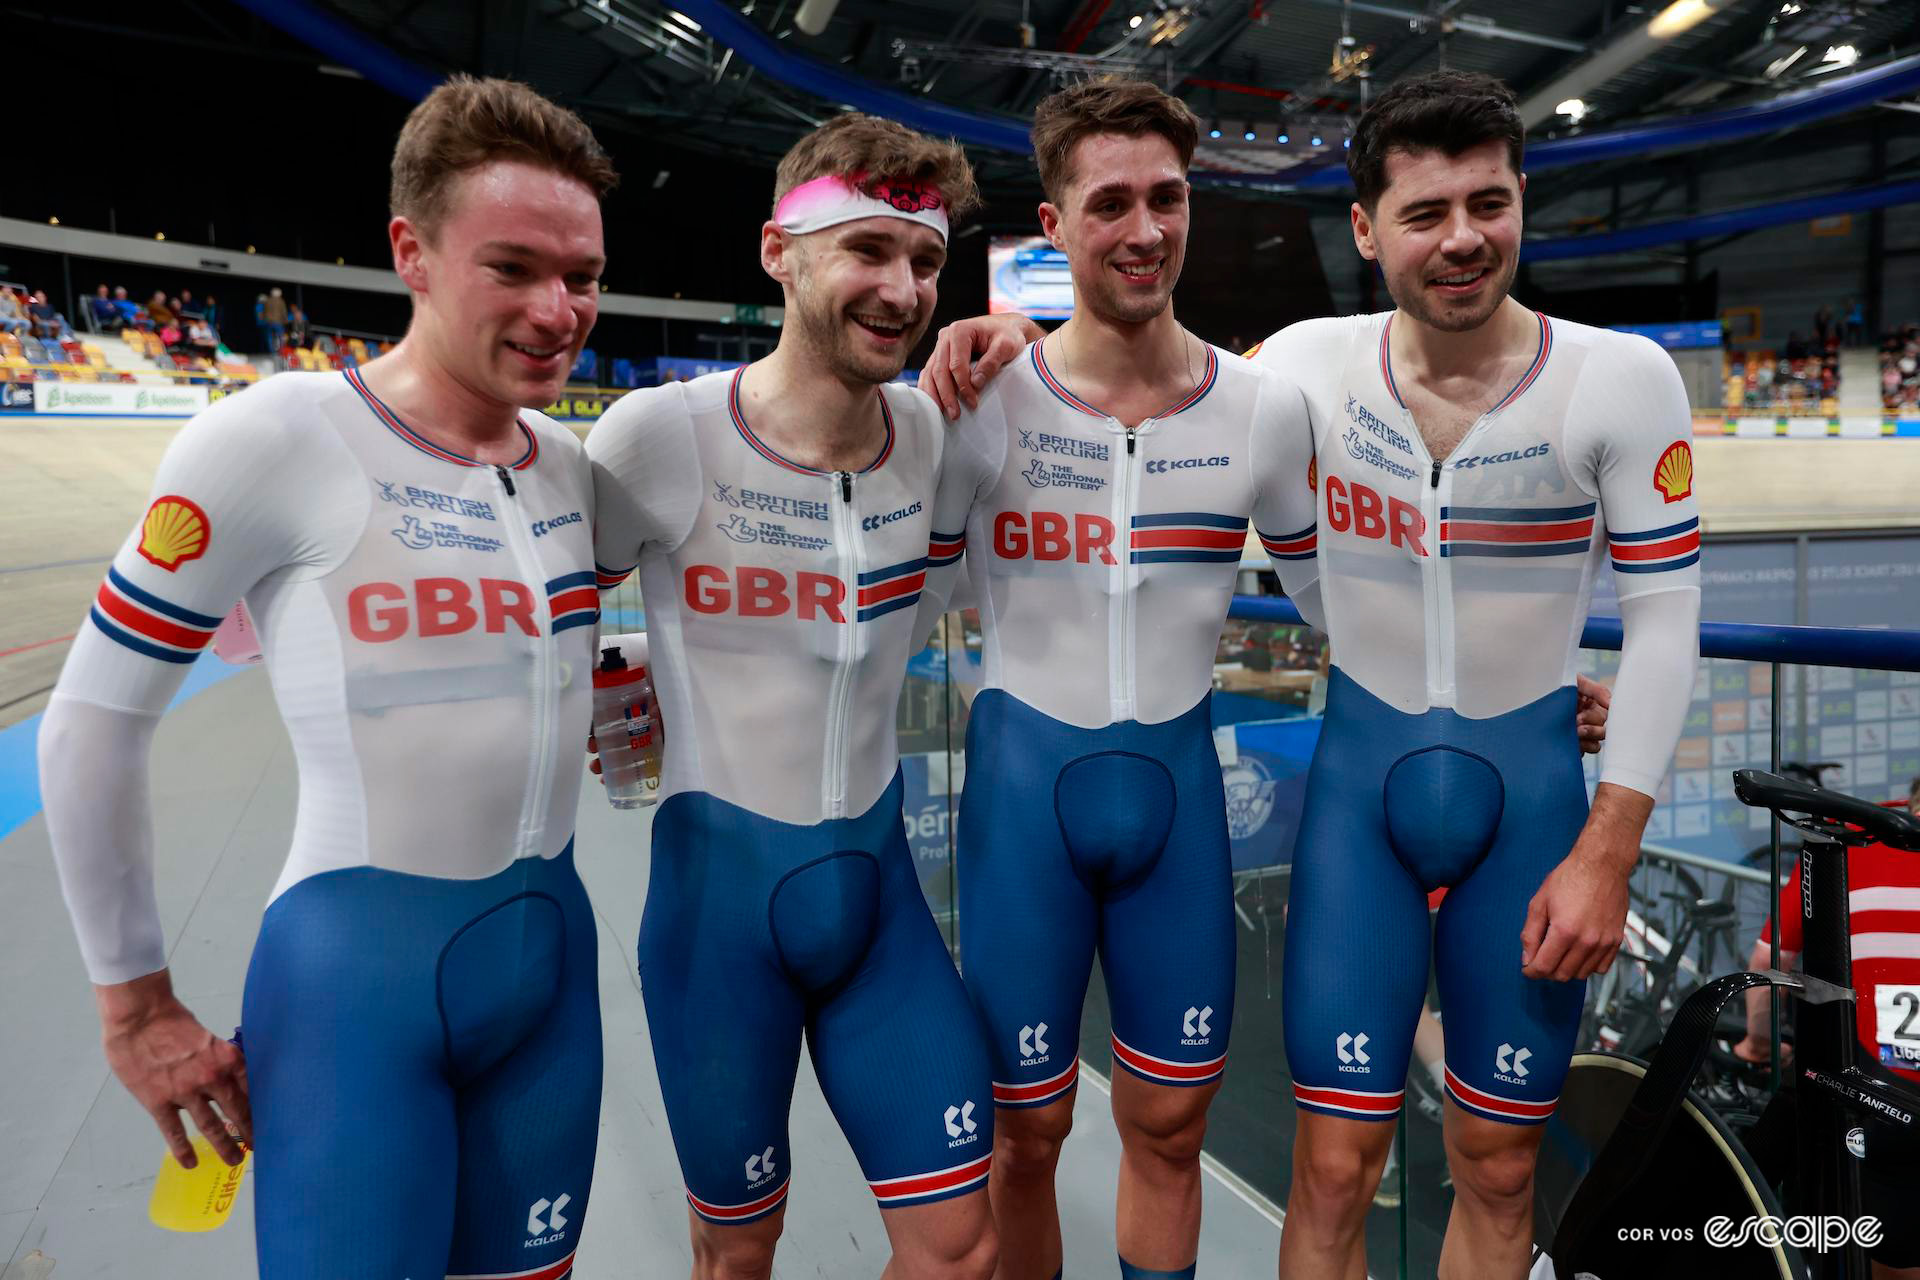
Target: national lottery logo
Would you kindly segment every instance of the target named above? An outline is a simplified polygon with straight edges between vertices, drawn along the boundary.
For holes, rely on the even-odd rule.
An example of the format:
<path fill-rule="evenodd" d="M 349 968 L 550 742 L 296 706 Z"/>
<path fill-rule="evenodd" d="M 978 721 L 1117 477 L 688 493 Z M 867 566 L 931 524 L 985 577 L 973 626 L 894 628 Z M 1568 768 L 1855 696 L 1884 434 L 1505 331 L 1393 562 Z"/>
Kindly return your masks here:
<path fill-rule="evenodd" d="M 732 541 L 743 545 L 758 542 L 758 529 L 742 515 L 735 513 L 726 521 L 715 527 Z"/>
<path fill-rule="evenodd" d="M 1222 778 L 1225 795 L 1229 833 L 1231 840 L 1246 840 L 1258 833 L 1271 819 L 1277 785 L 1264 765 L 1252 757 L 1242 757 L 1233 764 L 1222 767 Z"/>
<path fill-rule="evenodd" d="M 1062 464 L 1054 463 L 1050 464 L 1036 457 L 1020 475 L 1032 488 L 1041 489 L 1053 487 L 1074 488 L 1092 491 L 1104 488 L 1106 483 L 1104 478 L 1083 475 Z"/>

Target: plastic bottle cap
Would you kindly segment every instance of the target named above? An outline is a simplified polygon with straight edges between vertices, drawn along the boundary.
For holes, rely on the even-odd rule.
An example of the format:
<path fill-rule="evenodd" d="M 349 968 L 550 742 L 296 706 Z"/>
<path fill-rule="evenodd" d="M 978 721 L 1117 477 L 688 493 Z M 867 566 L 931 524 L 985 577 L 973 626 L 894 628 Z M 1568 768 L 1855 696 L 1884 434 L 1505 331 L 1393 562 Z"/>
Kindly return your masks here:
<path fill-rule="evenodd" d="M 627 665 L 622 654 L 621 649 L 617 646 L 609 646 L 602 649 L 602 662 L 599 669 L 603 671 L 617 671 L 626 669 Z"/>

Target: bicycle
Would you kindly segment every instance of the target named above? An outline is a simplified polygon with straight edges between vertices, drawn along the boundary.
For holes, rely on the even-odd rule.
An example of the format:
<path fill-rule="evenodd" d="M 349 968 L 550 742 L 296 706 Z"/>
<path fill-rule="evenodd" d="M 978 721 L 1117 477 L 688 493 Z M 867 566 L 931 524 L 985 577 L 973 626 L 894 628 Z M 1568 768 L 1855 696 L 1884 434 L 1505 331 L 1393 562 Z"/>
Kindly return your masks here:
<path fill-rule="evenodd" d="M 1547 1206 L 1555 1276 L 1647 1274 L 1650 1256 L 1663 1266 L 1683 1255 L 1714 1275 L 1863 1280 L 1869 1273 L 1861 1236 L 1860 1164 L 1887 1147 L 1912 1151 L 1919 1134 L 1920 1090 L 1857 1053 L 1848 910 L 1847 848 L 1878 841 L 1896 849 L 1920 852 L 1920 821 L 1905 813 L 1751 769 L 1734 773 L 1736 795 L 1808 834 L 1800 850 L 1805 973 L 1739 972 L 1712 981 L 1687 998 L 1645 1068 L 1620 1057 L 1595 1064 L 1561 1096 L 1571 1133 L 1592 1143 L 1578 1185 L 1564 1206 Z M 1784 1218 L 1764 1178 L 1712 1109 L 1687 1093 L 1727 1002 L 1759 984 L 1776 986 L 1801 1002 L 1795 1070 L 1800 1091 L 1792 1218 Z M 1630 1093 L 1585 1088 L 1603 1072 L 1636 1078 Z M 1679 1203 L 1670 1186 L 1676 1169 L 1685 1177 L 1686 1200 Z M 1595 1116 L 1619 1117 L 1599 1133 Z"/>

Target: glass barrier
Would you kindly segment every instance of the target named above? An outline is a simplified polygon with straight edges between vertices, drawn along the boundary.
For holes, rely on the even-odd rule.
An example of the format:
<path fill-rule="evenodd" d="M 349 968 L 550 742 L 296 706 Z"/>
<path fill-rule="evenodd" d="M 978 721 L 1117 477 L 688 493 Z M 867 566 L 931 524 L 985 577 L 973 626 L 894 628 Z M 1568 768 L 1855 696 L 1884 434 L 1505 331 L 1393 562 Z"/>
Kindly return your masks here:
<path fill-rule="evenodd" d="M 1576 1048 L 1648 1055 L 1686 995 L 1718 975 L 1745 969 L 1797 846 L 1780 844 L 1768 816 L 1746 809 L 1731 794 L 1732 769 L 1808 767 L 1828 786 L 1876 800 L 1903 798 L 1920 769 L 1920 640 L 1914 633 L 1707 622 L 1699 671 L 1674 764 L 1659 794 L 1632 882 L 1626 938 L 1612 971 L 1589 982 Z M 1289 876 L 1308 768 L 1318 736 L 1329 658 L 1324 637 L 1301 624 L 1290 603 L 1274 597 L 1237 596 L 1216 656 L 1212 721 L 1228 807 L 1239 962 L 1231 1063 L 1210 1113 L 1205 1157 L 1216 1171 L 1283 1213 L 1288 1200 L 1295 1115 L 1280 1007 Z M 956 839 L 968 711 L 980 682 L 980 632 L 976 614 L 949 614 L 911 664 L 897 714 L 906 790 L 904 821 L 927 903 L 954 948 Z M 1427 1008 L 1392 1156 L 1366 1227 L 1371 1275 L 1434 1275 L 1453 1197 L 1442 1140 L 1443 1097 L 1428 1059 L 1438 1060 L 1446 1012 Z M 1730 1007 L 1697 1089 L 1740 1136 L 1749 1130 L 1778 1082 L 1773 1067 L 1741 1060 L 1732 1049 L 1748 1032 L 1744 1008 Z M 1106 996 L 1096 964 L 1081 1029 L 1082 1070 L 1104 1077 L 1112 1070 Z M 1598 616 L 1588 626 L 1578 668 L 1607 683 L 1618 669 L 1619 622 Z M 638 630 L 646 615 L 631 579 L 603 599 L 603 631 Z M 1779 1024 L 1762 1016 L 1768 1047 L 1777 1042 Z M 1826 665 L 1792 665 L 1793 657 L 1817 658 Z M 1597 778 L 1596 757 L 1587 757 L 1589 785 Z"/>

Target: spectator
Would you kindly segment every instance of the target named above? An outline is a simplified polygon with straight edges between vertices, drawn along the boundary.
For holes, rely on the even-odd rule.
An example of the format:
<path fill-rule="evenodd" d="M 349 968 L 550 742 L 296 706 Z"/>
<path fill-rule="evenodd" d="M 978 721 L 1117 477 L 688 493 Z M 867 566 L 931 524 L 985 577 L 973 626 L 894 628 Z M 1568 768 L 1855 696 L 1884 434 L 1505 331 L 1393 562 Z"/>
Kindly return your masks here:
<path fill-rule="evenodd" d="M 18 296 L 11 288 L 0 286 L 0 331 L 14 336 L 29 329 L 29 321 L 22 308 Z"/>
<path fill-rule="evenodd" d="M 309 346 L 308 324 L 304 311 L 297 305 L 293 305 L 290 309 L 287 325 L 289 341 L 295 348 Z"/>
<path fill-rule="evenodd" d="M 45 341 L 64 342 L 73 336 L 65 316 L 52 307 L 44 290 L 35 290 L 28 311 L 35 336 Z"/>
<path fill-rule="evenodd" d="M 211 359 L 216 353 L 217 341 L 213 329 L 202 316 L 189 321 L 183 341 L 196 355 Z"/>
<path fill-rule="evenodd" d="M 1823 304 L 1817 309 L 1814 319 L 1814 338 L 1816 350 L 1824 351 L 1830 339 L 1836 336 L 1834 326 L 1834 314 L 1830 305 Z"/>
<path fill-rule="evenodd" d="M 94 330 L 109 334 L 123 325 L 119 311 L 115 306 L 107 285 L 103 283 L 97 286 L 96 293 L 88 302 L 89 310 Z"/>
<path fill-rule="evenodd" d="M 113 303 L 121 318 L 120 328 L 132 327 L 140 317 L 141 308 L 129 298 L 125 286 L 116 286 L 113 295 Z"/>
<path fill-rule="evenodd" d="M 156 331 L 168 325 L 173 321 L 175 313 L 173 308 L 169 305 L 163 292 L 156 290 L 145 307 L 151 324 Z"/>
<path fill-rule="evenodd" d="M 170 317 L 156 332 L 162 344 L 170 351 L 181 345 L 183 335 L 177 317 Z"/>
<path fill-rule="evenodd" d="M 1850 347 L 1864 344 L 1864 325 L 1865 321 L 1863 305 L 1856 299 L 1849 299 L 1847 312 L 1845 313 L 1843 342 Z"/>
<path fill-rule="evenodd" d="M 263 330 L 270 351 L 278 352 L 287 342 L 288 306 L 279 287 L 273 287 L 258 311 L 263 323 Z"/>
<path fill-rule="evenodd" d="M 199 310 L 196 306 L 190 290 L 183 289 L 176 301 L 176 313 L 183 317 L 199 314 Z"/>
<path fill-rule="evenodd" d="M 220 323 L 217 300 L 213 295 L 208 295 L 201 307 L 202 314 L 207 324 L 217 332 Z"/>
<path fill-rule="evenodd" d="M 1785 349 L 1784 359 L 1789 362 L 1804 360 L 1808 353 L 1807 343 L 1799 331 L 1791 331 Z"/>

